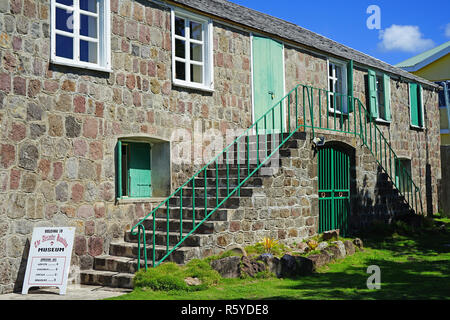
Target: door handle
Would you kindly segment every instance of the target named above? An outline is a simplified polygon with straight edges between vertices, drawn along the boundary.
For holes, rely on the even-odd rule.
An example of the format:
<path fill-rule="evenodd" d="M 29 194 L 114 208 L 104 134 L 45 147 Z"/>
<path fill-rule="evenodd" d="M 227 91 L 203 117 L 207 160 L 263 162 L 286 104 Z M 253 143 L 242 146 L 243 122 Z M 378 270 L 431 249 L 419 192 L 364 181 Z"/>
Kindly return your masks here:
<path fill-rule="evenodd" d="M 274 99 L 274 95 L 275 95 L 273 91 L 272 91 L 267 92 L 271 95 L 272 101 Z"/>

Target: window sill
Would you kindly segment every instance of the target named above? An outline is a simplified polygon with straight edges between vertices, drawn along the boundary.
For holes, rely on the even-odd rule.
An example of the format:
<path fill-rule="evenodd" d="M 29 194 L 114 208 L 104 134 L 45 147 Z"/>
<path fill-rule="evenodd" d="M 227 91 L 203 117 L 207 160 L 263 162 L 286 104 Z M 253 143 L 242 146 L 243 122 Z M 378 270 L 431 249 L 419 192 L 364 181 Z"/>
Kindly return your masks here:
<path fill-rule="evenodd" d="M 385 125 L 390 125 L 391 123 L 392 122 L 381 118 L 377 118 L 376 120 L 375 118 L 375 122 L 378 124 Z"/>
<path fill-rule="evenodd" d="M 121 204 L 140 203 L 160 203 L 166 200 L 168 198 L 161 198 L 157 197 L 151 198 L 134 198 L 122 197 L 124 198 L 120 198 L 116 199 L 117 203 L 117 204 Z"/>
<path fill-rule="evenodd" d="M 173 83 L 173 85 L 179 87 L 190 89 L 198 90 L 206 92 L 211 93 L 215 92 L 214 86 L 208 87 L 200 84 L 196 84 L 183 81 L 175 80 L 174 78 Z"/>
<path fill-rule="evenodd" d="M 102 67 L 97 65 L 81 64 L 73 62 L 63 60 L 55 59 L 51 59 L 50 62 L 55 65 L 57 65 L 76 68 L 103 72 L 112 73 L 113 71 L 111 68 L 107 67 Z"/>
<path fill-rule="evenodd" d="M 410 128 L 416 130 L 424 131 L 425 129 L 425 127 L 421 127 L 413 125 L 410 125 Z"/>
<path fill-rule="evenodd" d="M 328 112 L 332 114 L 335 114 L 341 116 L 341 115 L 345 116 L 349 116 L 349 113 L 345 111 L 344 112 L 337 110 L 332 109 L 328 109 Z"/>

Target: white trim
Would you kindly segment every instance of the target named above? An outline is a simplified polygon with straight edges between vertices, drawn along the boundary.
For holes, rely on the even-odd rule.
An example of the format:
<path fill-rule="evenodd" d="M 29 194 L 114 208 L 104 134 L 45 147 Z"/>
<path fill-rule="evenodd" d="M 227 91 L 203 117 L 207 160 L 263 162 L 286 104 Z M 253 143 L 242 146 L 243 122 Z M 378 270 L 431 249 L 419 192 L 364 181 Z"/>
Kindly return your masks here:
<path fill-rule="evenodd" d="M 214 92 L 214 59 L 213 36 L 213 23 L 211 19 L 200 16 L 176 7 L 171 7 L 171 30 L 172 50 L 171 54 L 172 58 L 172 83 L 176 86 L 187 88 L 200 90 L 208 92 Z M 202 24 L 202 40 L 190 39 L 189 27 L 185 26 L 187 33 L 184 37 L 175 34 L 175 18 L 176 16 L 184 18 L 186 25 L 190 20 Z M 202 68 L 202 83 L 190 81 L 190 64 L 201 66 Z M 190 59 L 190 43 L 202 45 L 203 49 L 201 62 Z M 175 52 L 176 48 L 175 43 L 176 38 L 185 42 L 185 58 L 176 57 Z M 176 61 L 183 62 L 185 65 L 185 72 L 186 80 L 181 80 L 176 78 Z"/>
<path fill-rule="evenodd" d="M 376 120 L 375 118 L 376 123 L 390 125 L 392 121 L 391 119 L 391 121 L 387 121 L 387 120 L 381 118 L 377 118 Z"/>
<path fill-rule="evenodd" d="M 54 64 L 87 69 L 105 72 L 111 72 L 111 41 L 110 0 L 98 0 L 97 5 L 97 13 L 87 12 L 79 8 L 79 0 L 74 0 L 73 7 L 70 7 L 57 3 L 56 0 L 51 0 L 50 21 L 51 40 L 50 41 L 50 62 Z M 67 10 L 73 12 L 74 28 L 72 33 L 56 29 L 56 8 Z M 97 17 L 97 38 L 93 38 L 85 36 L 79 34 L 80 26 L 80 14 Z M 73 40 L 73 59 L 56 56 L 56 34 L 72 38 Z M 87 41 L 92 43 L 96 43 L 97 55 L 97 63 L 84 62 L 80 60 L 80 55 L 79 40 Z"/>
<path fill-rule="evenodd" d="M 348 95 L 347 72 L 347 63 L 342 60 L 338 60 L 327 56 L 327 67 L 326 74 L 328 93 L 327 91 L 328 100 L 328 104 L 329 104 L 327 112 L 341 114 L 342 112 L 331 107 L 331 100 L 329 97 L 333 95 L 334 90 L 331 90 L 330 85 L 330 78 L 335 82 L 339 80 L 336 76 L 330 77 L 329 72 L 330 64 L 341 67 L 342 71 L 342 92 L 335 92 L 339 94 L 347 96 Z M 348 106 L 347 99 L 342 99 L 344 115 L 348 113 Z M 338 101 L 337 99 L 332 100 Z M 335 83 L 332 84 L 335 85 Z"/>

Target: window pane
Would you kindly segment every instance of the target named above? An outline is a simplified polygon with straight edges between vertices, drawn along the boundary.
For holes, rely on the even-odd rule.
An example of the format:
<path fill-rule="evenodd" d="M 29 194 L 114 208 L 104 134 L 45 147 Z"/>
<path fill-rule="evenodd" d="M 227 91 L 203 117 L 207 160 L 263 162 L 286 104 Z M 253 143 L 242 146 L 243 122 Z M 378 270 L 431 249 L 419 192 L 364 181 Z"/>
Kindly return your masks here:
<path fill-rule="evenodd" d="M 64 9 L 58 8 L 56 8 L 56 29 L 59 30 L 67 32 L 73 33 L 73 22 L 74 24 L 73 15 L 73 11 L 69 11 Z"/>
<path fill-rule="evenodd" d="M 80 0 L 80 9 L 82 10 L 89 11 L 95 13 L 97 13 L 97 1 L 95 0 Z"/>
<path fill-rule="evenodd" d="M 185 37 L 185 20 L 181 18 L 177 17 L 175 17 L 175 34 L 180 36 Z"/>
<path fill-rule="evenodd" d="M 331 64 L 329 64 L 329 77 L 333 77 L 333 65 Z"/>
<path fill-rule="evenodd" d="M 195 65 L 191 65 L 191 81 L 194 82 L 199 83 L 203 83 L 203 70 L 202 66 Z"/>
<path fill-rule="evenodd" d="M 335 83 L 335 92 L 342 93 L 343 93 L 342 86 L 342 80 L 343 79 L 339 78 L 338 79 Z"/>
<path fill-rule="evenodd" d="M 334 80 L 333 79 L 329 79 L 329 91 L 334 92 L 335 92 L 334 84 Z"/>
<path fill-rule="evenodd" d="M 86 62 L 93 63 L 97 63 L 97 43 L 80 40 L 80 60 Z"/>
<path fill-rule="evenodd" d="M 56 34 L 56 56 L 65 58 L 69 59 L 73 59 L 73 38 L 60 35 Z"/>
<path fill-rule="evenodd" d="M 335 69 L 336 74 L 336 78 L 340 80 L 342 79 L 342 68 L 340 66 L 336 66 Z"/>
<path fill-rule="evenodd" d="M 190 21 L 190 35 L 191 39 L 202 41 L 202 24 L 192 21 Z"/>
<path fill-rule="evenodd" d="M 56 2 L 61 4 L 69 6 L 73 6 L 73 0 L 56 0 Z"/>
<path fill-rule="evenodd" d="M 175 56 L 177 57 L 184 58 L 186 57 L 185 46 L 185 41 L 177 39 L 175 41 Z"/>
<path fill-rule="evenodd" d="M 439 106 L 444 106 L 446 105 L 445 98 L 445 94 L 444 90 L 440 90 L 439 93 Z"/>
<path fill-rule="evenodd" d="M 331 93 L 329 93 L 329 107 L 330 109 L 334 109 L 334 105 L 335 105 L 334 101 L 334 97 L 335 95 Z"/>
<path fill-rule="evenodd" d="M 97 38 L 97 18 L 94 17 L 81 14 L 80 17 L 80 33 L 81 35 L 93 38 Z"/>
<path fill-rule="evenodd" d="M 176 79 L 182 80 L 185 81 L 186 79 L 186 74 L 185 63 L 177 61 L 176 64 Z"/>
<path fill-rule="evenodd" d="M 195 61 L 202 62 L 203 60 L 203 46 L 198 44 L 195 44 L 191 43 L 190 46 L 190 58 Z"/>
<path fill-rule="evenodd" d="M 440 128 L 443 129 L 449 129 L 449 121 L 447 112 L 447 108 L 440 108 Z"/>

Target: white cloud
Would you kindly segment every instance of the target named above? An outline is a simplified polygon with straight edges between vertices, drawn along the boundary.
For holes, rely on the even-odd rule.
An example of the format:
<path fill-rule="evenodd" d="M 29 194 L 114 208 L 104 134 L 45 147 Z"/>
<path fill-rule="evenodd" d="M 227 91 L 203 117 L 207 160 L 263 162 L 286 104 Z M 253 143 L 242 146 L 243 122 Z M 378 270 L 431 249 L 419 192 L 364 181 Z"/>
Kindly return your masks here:
<path fill-rule="evenodd" d="M 382 41 L 378 44 L 381 49 L 385 51 L 394 51 L 417 52 L 424 51 L 431 48 L 436 44 L 430 39 L 425 39 L 418 26 L 409 26 L 395 25 L 395 24 L 390 27 L 384 30 L 380 30 L 379 38 Z"/>
<path fill-rule="evenodd" d="M 450 39 L 450 23 L 448 23 L 445 28 L 445 33 L 446 37 L 449 37 Z"/>

